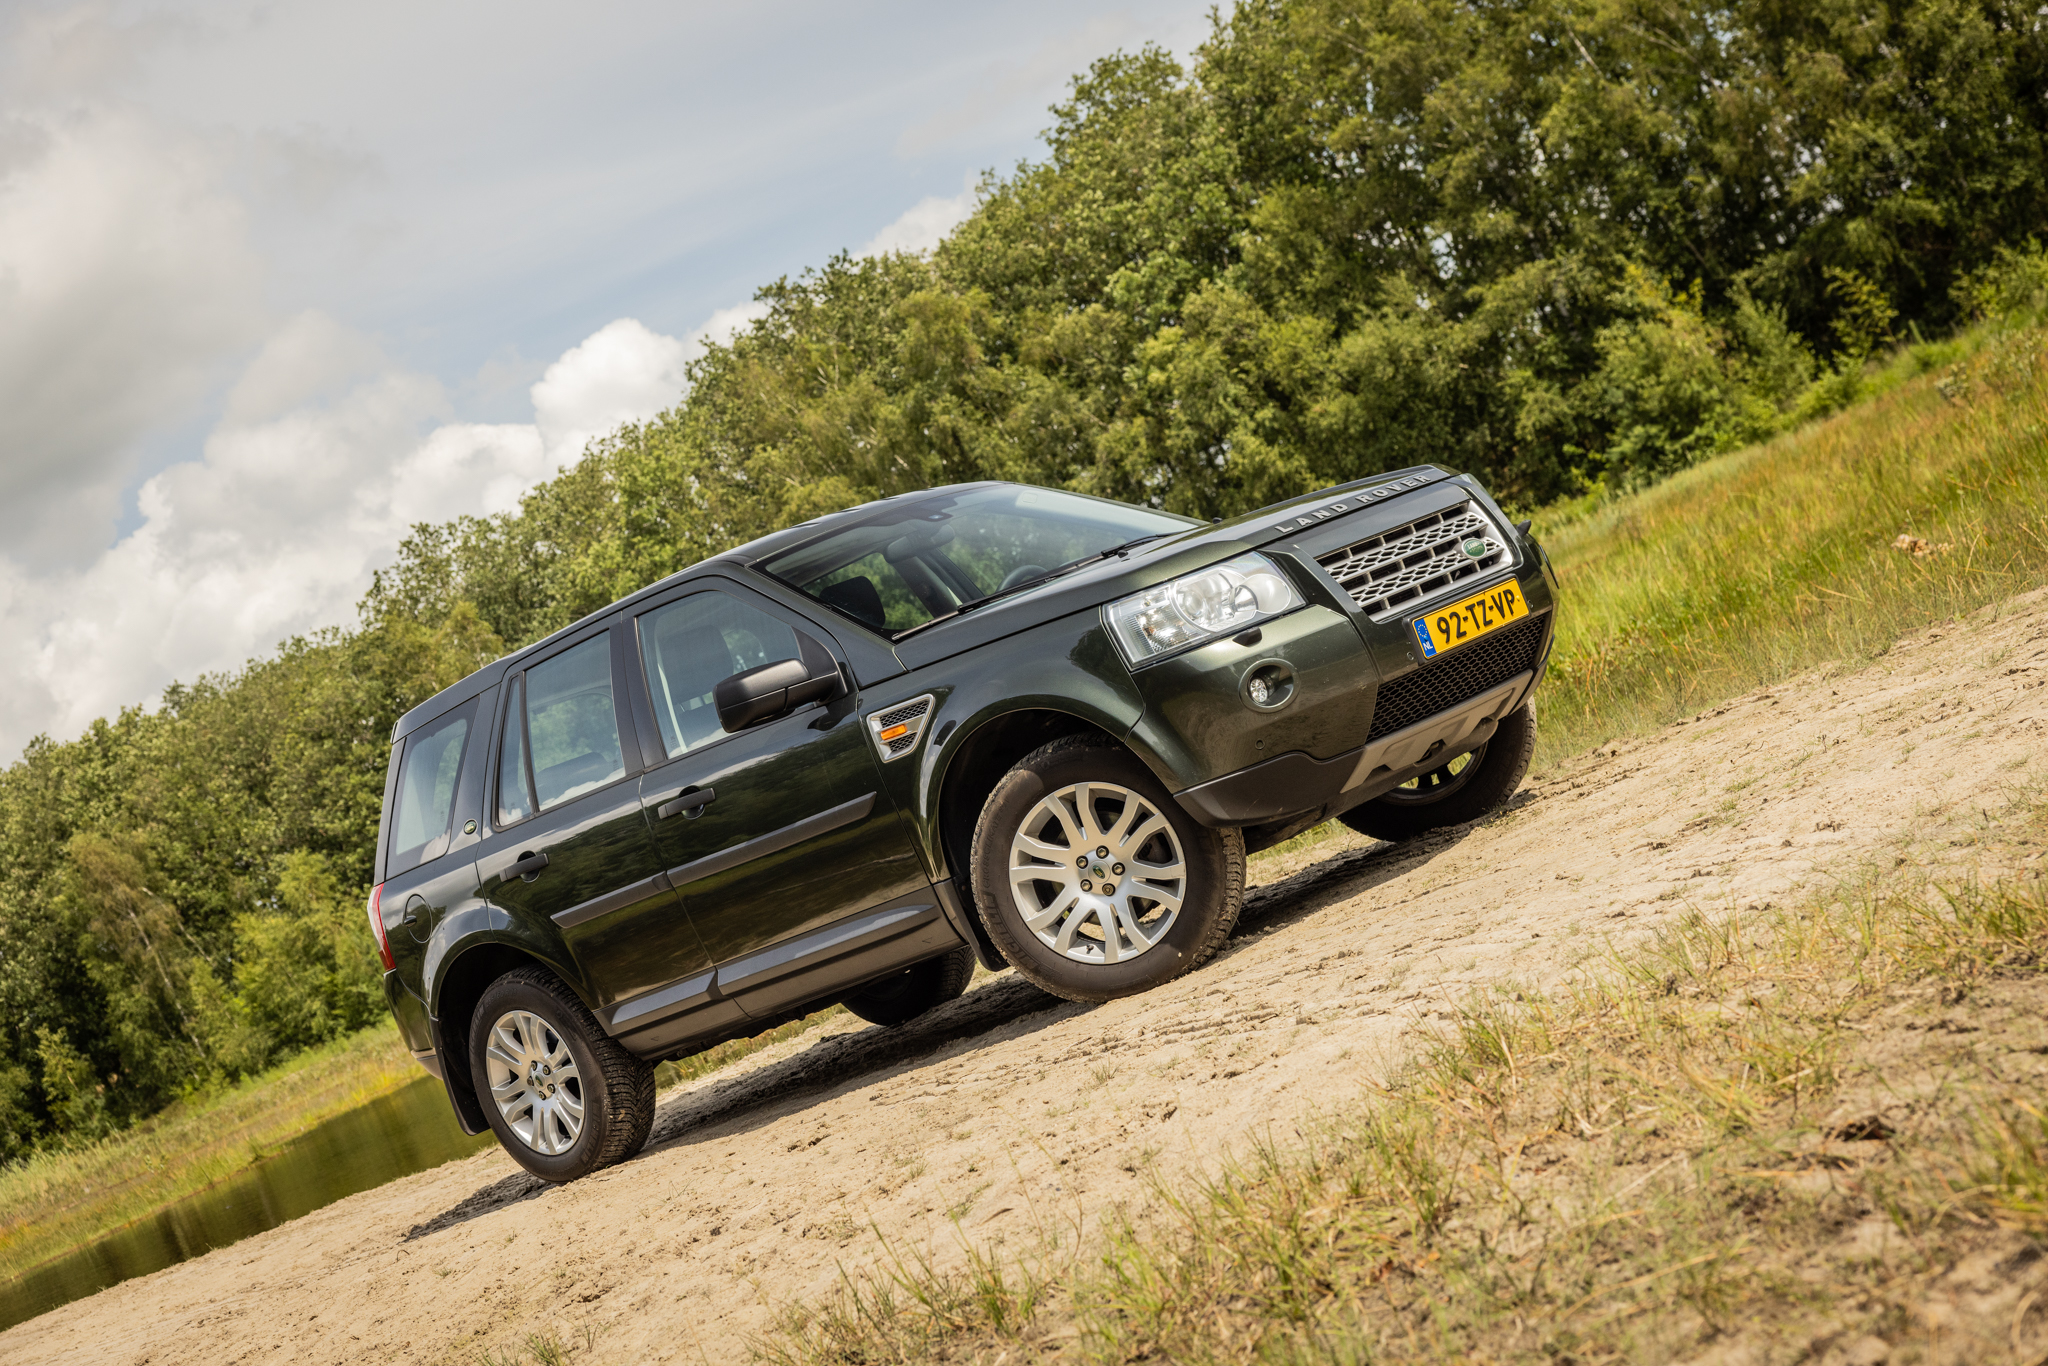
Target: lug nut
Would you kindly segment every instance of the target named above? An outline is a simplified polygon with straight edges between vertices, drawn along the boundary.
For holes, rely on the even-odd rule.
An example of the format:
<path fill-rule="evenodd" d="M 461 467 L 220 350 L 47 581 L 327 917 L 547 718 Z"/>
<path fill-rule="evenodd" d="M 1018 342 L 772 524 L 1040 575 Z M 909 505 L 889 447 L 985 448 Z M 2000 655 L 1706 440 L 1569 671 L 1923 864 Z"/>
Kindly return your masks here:
<path fill-rule="evenodd" d="M 1116 875 L 1120 876 L 1124 874 L 1126 870 L 1124 863 L 1115 863 L 1112 867 L 1112 872 Z"/>
<path fill-rule="evenodd" d="M 1077 867 L 1086 867 L 1088 862 L 1088 856 L 1084 854 L 1077 857 L 1075 861 Z"/>
<path fill-rule="evenodd" d="M 1109 852 L 1106 846 L 1099 846 L 1096 852 L 1097 857 L 1108 857 Z"/>
<path fill-rule="evenodd" d="M 1106 895 L 1113 894 L 1116 889 L 1116 884 L 1112 882 L 1104 882 L 1101 889 L 1102 894 Z"/>
<path fill-rule="evenodd" d="M 1079 885 L 1081 890 L 1085 892 L 1090 892 L 1094 889 L 1091 881 L 1087 879 L 1082 879 Z"/>

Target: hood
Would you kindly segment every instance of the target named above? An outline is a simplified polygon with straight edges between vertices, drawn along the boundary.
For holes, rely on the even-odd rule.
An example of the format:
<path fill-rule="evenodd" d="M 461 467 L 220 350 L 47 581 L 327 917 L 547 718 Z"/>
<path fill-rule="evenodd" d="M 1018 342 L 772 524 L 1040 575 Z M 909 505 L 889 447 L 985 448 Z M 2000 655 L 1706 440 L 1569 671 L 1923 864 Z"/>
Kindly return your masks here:
<path fill-rule="evenodd" d="M 926 628 L 895 643 L 897 658 L 912 670 L 1077 612 L 1093 611 L 1105 603 L 1246 552 L 1299 536 L 1304 528 L 1406 494 L 1452 477 L 1452 472 L 1428 466 L 1400 470 L 1317 491 L 1207 526 L 1193 528 L 1069 573 L 1047 583 Z"/>

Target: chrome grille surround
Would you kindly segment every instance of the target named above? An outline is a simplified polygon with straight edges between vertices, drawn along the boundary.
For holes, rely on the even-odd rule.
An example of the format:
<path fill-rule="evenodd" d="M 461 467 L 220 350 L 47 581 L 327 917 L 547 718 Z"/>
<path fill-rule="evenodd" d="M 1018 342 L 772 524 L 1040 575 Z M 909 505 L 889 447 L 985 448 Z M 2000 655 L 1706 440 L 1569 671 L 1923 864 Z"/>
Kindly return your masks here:
<path fill-rule="evenodd" d="M 886 763 L 909 753 L 915 748 L 922 736 L 935 700 L 934 695 L 926 694 L 868 716 L 866 720 L 882 761 Z M 910 727 L 905 733 L 886 741 L 881 738 L 884 731 L 899 724 L 906 724 Z"/>
<path fill-rule="evenodd" d="M 1475 500 L 1468 500 L 1318 557 L 1318 562 L 1371 618 L 1379 621 L 1409 610 L 1444 590 L 1507 566 L 1511 558 L 1505 536 Z M 1477 560 L 1466 555 L 1461 547 L 1468 538 L 1484 540 L 1488 552 Z"/>

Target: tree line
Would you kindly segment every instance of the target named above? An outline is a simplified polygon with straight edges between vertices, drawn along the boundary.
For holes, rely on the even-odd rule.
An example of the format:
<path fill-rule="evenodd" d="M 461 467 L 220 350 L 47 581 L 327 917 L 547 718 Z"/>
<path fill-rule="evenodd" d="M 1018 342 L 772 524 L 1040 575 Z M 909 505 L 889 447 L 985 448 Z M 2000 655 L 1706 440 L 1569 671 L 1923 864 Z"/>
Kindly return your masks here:
<path fill-rule="evenodd" d="M 1626 490 L 1849 402 L 1873 352 L 1965 322 L 2017 271 L 2040 272 L 2026 245 L 2048 219 L 2048 17 L 2014 0 L 1803 0 L 1707 5 L 1641 0 L 1243 0 L 1185 65 L 1153 47 L 1097 61 L 1054 110 L 1043 157 L 982 179 L 977 210 L 929 255 L 844 256 L 760 290 L 767 315 L 696 362 L 673 410 L 608 435 L 509 514 L 416 527 L 362 601 L 359 619 L 57 741 L 37 739 L 0 782 L 0 1158 L 96 1135 L 374 1019 L 383 1007 L 362 917 L 391 721 L 465 672 L 689 563 L 779 526 L 875 497 L 957 480 L 1011 477 L 1216 517 L 1395 466 L 1434 462 L 1477 472 L 1516 506 Z"/>

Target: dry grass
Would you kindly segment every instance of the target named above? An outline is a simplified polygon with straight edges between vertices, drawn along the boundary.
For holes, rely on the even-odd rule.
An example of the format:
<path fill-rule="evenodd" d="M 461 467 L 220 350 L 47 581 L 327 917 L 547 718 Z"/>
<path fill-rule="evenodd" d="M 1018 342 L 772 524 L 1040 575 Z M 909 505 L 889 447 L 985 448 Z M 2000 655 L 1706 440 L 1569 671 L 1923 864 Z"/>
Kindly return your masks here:
<path fill-rule="evenodd" d="M 1695 917 L 1553 1000 L 1507 992 L 1474 998 L 1384 1091 L 1283 1137 L 1265 1137 L 1211 1180 L 1156 1181 L 1150 1207 L 1097 1235 L 1080 1256 L 1052 1245 L 1008 1262 L 976 1248 L 949 1270 L 895 1248 L 824 1303 L 788 1310 L 758 1353 L 776 1364 L 1052 1359 L 1133 1362 L 1676 1360 L 1715 1348 L 1729 1361 L 1882 1359 L 2033 1361 L 2048 1347 L 2048 1187 L 2048 1122 L 2039 1103 L 2048 1073 L 2048 899 L 2033 881 L 1939 892 L 1852 893 L 1754 919 Z"/>

